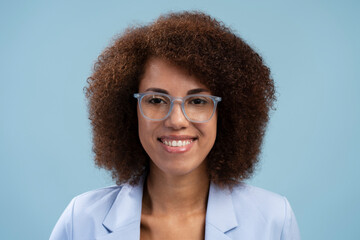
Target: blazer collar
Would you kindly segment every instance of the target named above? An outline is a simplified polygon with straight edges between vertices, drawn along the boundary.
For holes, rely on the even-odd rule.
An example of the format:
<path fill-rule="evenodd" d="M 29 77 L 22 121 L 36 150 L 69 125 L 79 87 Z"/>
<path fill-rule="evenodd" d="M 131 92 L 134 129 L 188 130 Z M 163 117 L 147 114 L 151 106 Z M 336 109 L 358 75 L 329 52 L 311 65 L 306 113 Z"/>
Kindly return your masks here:
<path fill-rule="evenodd" d="M 121 189 L 116 198 L 104 220 L 103 225 L 110 233 L 98 239 L 99 240 L 112 240 L 119 239 L 136 240 L 140 239 L 140 226 L 141 214 L 142 202 L 143 188 L 144 178 L 142 178 L 137 186 L 124 185 Z"/>
<path fill-rule="evenodd" d="M 239 225 L 236 218 L 235 211 L 233 204 L 233 200 L 229 189 L 224 189 L 220 188 L 214 184 L 210 184 L 209 196 L 208 201 L 206 217 L 205 238 L 207 240 L 224 240 L 231 238 L 225 234 Z"/>
<path fill-rule="evenodd" d="M 110 233 L 97 239 L 99 240 L 112 240 L 119 239 L 136 240 L 140 239 L 140 229 L 141 213 L 144 178 L 143 177 L 139 184 L 135 186 L 125 185 L 121 189 L 103 222 L 103 225 Z M 228 232 L 238 226 L 230 190 L 226 189 L 222 189 L 211 183 L 210 185 L 206 217 L 205 234 L 205 240 L 226 240 L 231 239 L 225 234 Z"/>

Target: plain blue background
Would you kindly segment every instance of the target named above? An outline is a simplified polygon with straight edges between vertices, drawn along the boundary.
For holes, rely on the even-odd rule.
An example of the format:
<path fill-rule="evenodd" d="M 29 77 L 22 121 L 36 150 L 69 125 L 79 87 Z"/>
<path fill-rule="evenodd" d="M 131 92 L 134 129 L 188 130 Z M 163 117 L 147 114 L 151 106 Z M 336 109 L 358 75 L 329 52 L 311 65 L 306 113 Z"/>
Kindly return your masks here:
<path fill-rule="evenodd" d="M 273 112 L 264 144 L 261 163 L 250 183 L 287 196 L 296 214 L 303 239 L 360 239 L 359 217 L 360 213 L 360 178 L 358 174 L 360 167 L 360 126 L 359 68 L 360 58 L 360 5 L 358 1 L 242 1 L 131 1 L 0 1 L 0 186 L 1 192 L 0 239 L 47 239 L 58 218 L 72 197 L 89 190 L 113 184 L 108 174 L 94 166 L 91 148 L 91 132 L 83 90 L 96 58 L 116 34 L 120 33 L 128 26 L 148 23 L 163 12 L 195 9 L 202 10 L 224 22 L 259 52 L 272 70 L 272 75 L 276 82 L 278 93 L 277 111 Z"/>

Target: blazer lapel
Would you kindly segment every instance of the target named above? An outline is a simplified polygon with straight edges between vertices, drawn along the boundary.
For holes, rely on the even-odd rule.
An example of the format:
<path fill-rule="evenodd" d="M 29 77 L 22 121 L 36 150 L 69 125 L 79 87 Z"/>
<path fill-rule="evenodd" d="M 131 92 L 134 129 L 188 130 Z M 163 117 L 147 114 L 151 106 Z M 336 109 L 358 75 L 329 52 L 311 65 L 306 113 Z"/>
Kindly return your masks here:
<path fill-rule="evenodd" d="M 103 222 L 103 226 L 108 230 L 109 234 L 101 237 L 97 238 L 97 240 L 113 240 L 117 239 L 136 240 L 140 239 L 140 231 L 141 211 L 142 205 L 143 183 L 143 178 L 137 186 L 124 185 L 115 200 Z"/>
<path fill-rule="evenodd" d="M 140 228 L 143 186 L 144 180 L 143 178 L 137 186 L 124 185 L 115 200 L 103 222 L 103 226 L 108 230 L 109 234 L 97 238 L 97 240 L 113 240 L 117 239 L 136 240 L 140 239 Z M 230 190 L 226 189 L 222 189 L 213 184 L 210 184 L 208 203 L 207 207 L 205 231 L 205 240 L 227 240 L 232 239 L 225 234 L 238 226 L 236 218 Z"/>
<path fill-rule="evenodd" d="M 205 234 L 205 240 L 227 240 L 232 239 L 225 234 L 238 226 L 238 223 L 236 217 L 231 194 L 230 190 L 217 187 L 215 184 L 210 184 L 209 196 L 208 201 L 206 217 Z"/>

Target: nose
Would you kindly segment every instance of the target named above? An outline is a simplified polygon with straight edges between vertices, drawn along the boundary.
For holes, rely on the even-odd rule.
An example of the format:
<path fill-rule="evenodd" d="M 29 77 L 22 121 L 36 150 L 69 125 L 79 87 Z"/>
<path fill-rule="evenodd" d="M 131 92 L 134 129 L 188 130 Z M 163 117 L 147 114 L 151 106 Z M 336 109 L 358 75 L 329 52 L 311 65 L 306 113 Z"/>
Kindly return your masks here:
<path fill-rule="evenodd" d="M 171 112 L 168 118 L 166 119 L 165 120 L 165 126 L 173 129 L 178 130 L 185 128 L 189 126 L 189 122 L 185 116 L 182 110 L 180 102 L 174 102 L 174 104 Z"/>

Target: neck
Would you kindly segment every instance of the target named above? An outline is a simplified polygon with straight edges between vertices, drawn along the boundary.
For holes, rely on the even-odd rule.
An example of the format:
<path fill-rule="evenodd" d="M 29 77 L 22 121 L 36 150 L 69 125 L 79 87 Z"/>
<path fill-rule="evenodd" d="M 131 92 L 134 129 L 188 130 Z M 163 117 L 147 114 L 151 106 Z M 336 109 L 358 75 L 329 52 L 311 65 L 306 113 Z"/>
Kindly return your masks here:
<path fill-rule="evenodd" d="M 188 214 L 205 213 L 206 211 L 207 200 L 209 188 L 209 179 L 206 170 L 206 166 L 200 168 L 195 172 L 182 176 L 173 176 L 165 174 L 154 166 L 151 166 L 144 188 L 143 207 L 143 211 L 150 214 L 158 214 L 162 215 L 173 214 L 182 214 L 180 215 Z"/>

